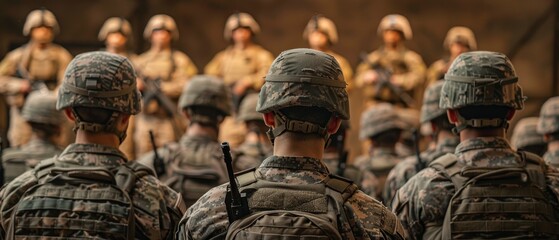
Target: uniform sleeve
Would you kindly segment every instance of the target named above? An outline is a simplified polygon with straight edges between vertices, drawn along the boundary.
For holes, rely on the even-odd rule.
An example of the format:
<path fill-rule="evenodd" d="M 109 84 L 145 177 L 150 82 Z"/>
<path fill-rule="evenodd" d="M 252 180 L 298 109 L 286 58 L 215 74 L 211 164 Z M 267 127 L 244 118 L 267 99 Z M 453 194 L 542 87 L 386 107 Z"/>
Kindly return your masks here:
<path fill-rule="evenodd" d="M 4 185 L 0 191 L 0 236 L 5 236 L 11 222 L 12 221 L 11 216 L 15 206 L 23 195 L 25 191 L 36 184 L 36 179 L 32 171 L 27 171 L 9 183 Z"/>
<path fill-rule="evenodd" d="M 188 80 L 198 72 L 197 68 L 191 60 L 187 55 L 181 52 L 174 52 L 173 56 L 176 66 L 175 70 L 170 81 L 161 81 L 161 89 L 164 94 L 172 98 L 178 98 L 181 94 L 184 86 Z"/>
<path fill-rule="evenodd" d="M 442 76 L 443 78 L 446 71 L 445 67 L 447 67 L 443 60 L 439 60 L 435 62 L 427 69 L 426 79 L 426 83 L 425 86 L 428 86 L 433 83 L 441 79 Z"/>
<path fill-rule="evenodd" d="M 413 52 L 408 51 L 404 57 L 404 60 L 409 71 L 405 73 L 392 76 L 395 84 L 402 87 L 405 90 L 409 90 L 413 89 L 417 86 L 421 85 L 424 81 L 426 68 L 424 63 L 421 57 L 417 54 Z"/>
<path fill-rule="evenodd" d="M 225 51 L 220 51 L 222 52 L 217 53 L 211 61 L 205 66 L 204 71 L 205 74 L 214 76 L 218 77 L 222 77 L 222 65 L 223 59 L 225 55 Z"/>
<path fill-rule="evenodd" d="M 340 56 L 339 56 L 336 58 L 339 64 L 347 84 L 347 88 L 346 88 L 348 92 L 352 89 L 354 84 L 353 75 L 353 71 L 348 61 L 344 58 Z"/>
<path fill-rule="evenodd" d="M 229 223 L 227 213 L 224 202 L 225 202 L 226 184 L 225 184 L 212 189 L 205 194 L 193 205 L 189 208 L 181 221 L 180 221 L 177 233 L 177 239 L 194 239 L 198 240 L 213 239 L 224 239 L 227 228 Z M 218 236 L 223 236 L 221 237 L 215 238 Z"/>
<path fill-rule="evenodd" d="M 57 51 L 58 66 L 59 68 L 57 74 L 57 85 L 59 86 L 62 82 L 64 78 L 64 75 L 66 68 L 72 59 L 72 55 L 65 49 L 61 47 L 59 47 Z"/>
<path fill-rule="evenodd" d="M 0 63 L 0 93 L 7 93 L 12 94 L 19 93 L 21 88 L 22 79 L 13 77 L 16 73 L 18 64 L 21 59 L 22 55 L 22 50 L 23 49 L 19 48 L 15 50 L 7 54 L 7 55 Z"/>
<path fill-rule="evenodd" d="M 241 81 L 246 82 L 250 86 L 256 90 L 260 89 L 264 83 L 264 79 L 274 59 L 272 54 L 268 51 L 261 49 L 256 55 L 256 72 L 243 78 Z"/>

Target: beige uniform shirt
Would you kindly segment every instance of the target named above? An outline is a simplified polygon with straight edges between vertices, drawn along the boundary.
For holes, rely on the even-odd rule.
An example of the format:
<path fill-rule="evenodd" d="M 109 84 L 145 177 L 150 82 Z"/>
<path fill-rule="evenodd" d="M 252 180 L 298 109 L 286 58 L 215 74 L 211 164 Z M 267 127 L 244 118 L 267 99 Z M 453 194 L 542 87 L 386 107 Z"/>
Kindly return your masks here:
<path fill-rule="evenodd" d="M 352 89 L 353 85 L 353 71 L 351 66 L 347 60 L 347 59 L 340 55 L 332 51 L 326 51 L 326 53 L 333 56 L 338 62 L 342 71 L 345 80 L 347 84 L 346 90 L 349 91 Z"/>

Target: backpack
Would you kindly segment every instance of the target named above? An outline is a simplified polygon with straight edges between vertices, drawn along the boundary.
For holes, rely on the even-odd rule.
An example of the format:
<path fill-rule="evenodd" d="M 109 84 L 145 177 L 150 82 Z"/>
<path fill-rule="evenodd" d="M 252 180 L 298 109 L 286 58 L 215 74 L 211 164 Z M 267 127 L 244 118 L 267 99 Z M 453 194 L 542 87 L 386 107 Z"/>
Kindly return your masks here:
<path fill-rule="evenodd" d="M 107 168 L 98 166 L 94 167 L 87 166 L 67 167 L 57 166 L 55 159 L 44 160 L 33 170 L 36 178 L 36 184 L 25 191 L 17 204 L 14 208 L 11 215 L 12 223 L 8 229 L 8 239 L 131 239 L 135 239 L 135 219 L 133 202 L 130 196 L 135 185 L 137 179 L 147 175 L 154 175 L 150 169 L 135 162 L 128 162 L 120 166 L 115 173 Z"/>
<path fill-rule="evenodd" d="M 315 240 L 326 239 L 342 239 L 340 232 L 344 223 L 348 221 L 343 205 L 354 193 L 359 188 L 349 180 L 331 174 L 324 184 L 315 184 L 295 185 L 256 179 L 254 168 L 238 174 L 236 178 L 239 184 L 240 191 L 248 196 L 249 215 L 230 223 L 225 239 L 311 239 Z M 352 236 L 350 231 L 346 234 Z"/>
<path fill-rule="evenodd" d="M 557 197 L 549 192 L 546 181 L 545 170 L 547 166 L 539 157 L 533 154 L 519 151 L 523 165 L 519 167 L 494 168 L 465 166 L 457 161 L 457 157 L 452 154 L 447 154 L 431 163 L 430 166 L 446 175 L 453 183 L 455 191 L 448 205 L 443 224 L 442 239 L 495 239 L 499 238 L 514 239 L 557 239 L 559 235 Z"/>

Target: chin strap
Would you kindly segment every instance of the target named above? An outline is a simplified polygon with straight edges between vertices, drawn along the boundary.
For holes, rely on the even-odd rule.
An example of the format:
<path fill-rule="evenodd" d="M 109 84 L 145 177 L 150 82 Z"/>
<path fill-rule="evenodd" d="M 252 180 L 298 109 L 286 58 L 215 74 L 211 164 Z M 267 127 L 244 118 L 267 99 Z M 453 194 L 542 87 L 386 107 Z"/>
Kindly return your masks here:
<path fill-rule="evenodd" d="M 304 121 L 294 120 L 290 120 L 282 113 L 276 110 L 275 115 L 275 128 L 270 128 L 266 133 L 273 146 L 275 138 L 288 131 L 291 132 L 301 133 L 308 134 L 316 134 L 324 138 L 325 142 L 326 142 L 325 147 L 329 145 L 330 141 L 330 135 L 327 130 L 327 128 L 314 123 Z M 327 127 L 332 119 L 331 117 L 326 125 Z"/>
<path fill-rule="evenodd" d="M 71 110 L 75 118 L 76 125 L 73 128 L 74 134 L 80 129 L 84 131 L 91 132 L 95 133 L 104 132 L 114 133 L 119 139 L 121 144 L 127 136 L 126 131 L 119 131 L 116 126 L 117 119 L 120 115 L 120 112 L 113 111 L 111 116 L 108 121 L 104 124 L 87 122 L 83 121 L 77 112 L 72 108 Z"/>
<path fill-rule="evenodd" d="M 469 127 L 476 128 L 484 128 L 488 127 L 501 128 L 508 129 L 509 125 L 509 121 L 503 118 L 483 119 L 471 119 L 467 120 L 464 118 L 459 114 L 457 114 L 458 118 L 458 125 L 452 129 L 452 132 L 456 135 L 458 135 L 460 131 L 461 131 Z"/>

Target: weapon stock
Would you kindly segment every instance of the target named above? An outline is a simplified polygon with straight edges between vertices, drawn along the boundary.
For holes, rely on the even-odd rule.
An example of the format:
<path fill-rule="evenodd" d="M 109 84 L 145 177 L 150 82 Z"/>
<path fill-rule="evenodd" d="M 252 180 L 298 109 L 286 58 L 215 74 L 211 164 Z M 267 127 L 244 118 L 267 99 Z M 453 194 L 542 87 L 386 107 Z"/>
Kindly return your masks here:
<path fill-rule="evenodd" d="M 249 210 L 247 198 L 246 193 L 240 193 L 237 185 L 235 176 L 234 176 L 232 164 L 232 159 L 230 151 L 230 147 L 228 142 L 222 142 L 221 147 L 224 157 L 224 161 L 226 165 L 229 179 L 229 184 L 225 201 L 229 222 L 230 224 L 239 219 L 249 214 Z"/>
<path fill-rule="evenodd" d="M 163 159 L 161 159 L 157 151 L 157 147 L 155 141 L 154 135 L 152 130 L 149 130 L 150 139 L 154 153 L 154 160 L 153 158 L 154 169 L 158 177 L 164 174 L 165 174 L 166 170 L 165 165 L 163 161 Z"/>

